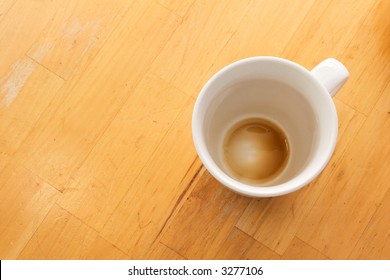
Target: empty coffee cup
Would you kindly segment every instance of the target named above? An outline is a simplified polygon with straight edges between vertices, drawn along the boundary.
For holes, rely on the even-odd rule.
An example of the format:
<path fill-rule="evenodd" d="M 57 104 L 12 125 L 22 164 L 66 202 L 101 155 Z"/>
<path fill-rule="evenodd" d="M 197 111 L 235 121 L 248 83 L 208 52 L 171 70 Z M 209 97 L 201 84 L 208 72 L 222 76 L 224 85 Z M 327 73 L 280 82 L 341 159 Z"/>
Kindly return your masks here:
<path fill-rule="evenodd" d="M 222 69 L 211 78 L 202 89 L 197 99 L 193 113 L 192 128 L 194 143 L 198 154 L 205 167 L 217 180 L 230 189 L 244 195 L 258 197 L 266 197 L 283 195 L 298 190 L 309 183 L 320 174 L 330 160 L 336 144 L 338 131 L 337 113 L 332 98 L 345 82 L 349 75 L 347 70 L 338 60 L 330 58 L 323 61 L 311 71 L 291 61 L 275 57 L 254 57 L 238 61 Z"/>

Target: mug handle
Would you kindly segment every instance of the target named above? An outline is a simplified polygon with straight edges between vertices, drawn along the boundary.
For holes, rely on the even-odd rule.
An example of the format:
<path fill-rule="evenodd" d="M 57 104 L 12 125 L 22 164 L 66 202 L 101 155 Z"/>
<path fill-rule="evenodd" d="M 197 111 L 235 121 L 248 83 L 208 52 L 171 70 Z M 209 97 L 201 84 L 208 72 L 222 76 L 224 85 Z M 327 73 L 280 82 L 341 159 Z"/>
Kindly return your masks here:
<path fill-rule="evenodd" d="M 322 84 L 323 84 L 331 96 L 333 97 L 345 83 L 349 76 L 349 72 L 343 64 L 339 61 L 333 58 L 329 58 L 319 63 L 316 67 L 311 70 L 311 74 Z"/>

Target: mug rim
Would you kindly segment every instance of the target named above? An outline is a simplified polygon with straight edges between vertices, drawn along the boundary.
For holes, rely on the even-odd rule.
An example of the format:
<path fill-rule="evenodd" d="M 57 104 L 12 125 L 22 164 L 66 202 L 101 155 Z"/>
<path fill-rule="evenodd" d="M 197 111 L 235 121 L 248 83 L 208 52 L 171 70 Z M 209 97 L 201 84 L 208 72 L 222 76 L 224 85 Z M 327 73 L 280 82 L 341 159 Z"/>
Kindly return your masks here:
<path fill-rule="evenodd" d="M 334 103 L 331 96 L 322 83 L 313 76 L 309 70 L 294 62 L 283 58 L 271 56 L 257 56 L 239 60 L 226 66 L 213 75 L 205 84 L 197 97 L 193 111 L 192 118 L 192 133 L 195 148 L 200 159 L 205 167 L 212 175 L 216 179 L 222 184 L 232 190 L 241 194 L 253 197 L 271 197 L 283 195 L 293 192 L 309 184 L 315 178 L 319 175 L 328 163 L 333 153 L 337 141 L 338 131 L 338 121 L 337 114 Z M 305 178 L 299 180 L 299 176 L 281 184 L 269 186 L 255 186 L 243 183 L 229 176 L 219 168 L 210 155 L 204 142 L 197 138 L 203 134 L 201 121 L 197 117 L 201 108 L 200 106 L 205 95 L 208 91 L 211 85 L 228 71 L 233 68 L 252 61 L 269 61 L 282 63 L 294 68 L 315 82 L 322 90 L 322 94 L 328 96 L 324 99 L 332 112 L 330 118 L 331 118 L 332 128 L 331 142 L 326 151 L 324 151 L 325 157 L 323 157 L 321 164 Z"/>

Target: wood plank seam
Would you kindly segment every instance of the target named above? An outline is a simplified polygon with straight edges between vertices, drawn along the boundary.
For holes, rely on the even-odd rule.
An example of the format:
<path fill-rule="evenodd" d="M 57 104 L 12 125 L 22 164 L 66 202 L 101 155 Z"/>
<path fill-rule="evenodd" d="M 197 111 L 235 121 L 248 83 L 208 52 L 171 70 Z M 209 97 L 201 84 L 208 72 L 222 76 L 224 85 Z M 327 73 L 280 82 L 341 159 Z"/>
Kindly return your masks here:
<path fill-rule="evenodd" d="M 64 81 L 66 81 L 66 79 L 62 77 L 58 74 L 53 71 L 44 65 L 39 62 L 35 59 L 29 55 L 28 54 L 29 51 L 27 51 L 25 55 L 27 56 L 25 57 L 27 57 L 33 61 L 37 64 L 44 68 L 48 71 L 53 74 L 59 78 Z"/>
<path fill-rule="evenodd" d="M 30 4 L 17 0 L 3 0 L 0 5 L 1 35 L 6 47 L 1 52 L 4 59 L 2 71 L 4 83 L 0 99 L 6 94 L 4 118 L 0 118 L 1 142 L 0 160 L 1 190 L 6 199 L 3 208 L 2 239 L 3 255 L 14 258 L 99 258 L 112 257 L 125 259 L 142 258 L 186 258 L 297 259 L 388 258 L 390 251 L 388 216 L 390 192 L 387 159 L 389 134 L 387 129 L 390 113 L 388 67 L 384 61 L 389 57 L 387 11 L 390 6 L 386 0 L 360 0 L 344 2 L 312 0 L 286 7 L 282 1 L 235 0 L 228 4 L 205 1 L 152 0 L 129 3 L 124 0 L 112 6 L 105 0 L 96 6 L 93 0 L 82 4 L 64 4 L 60 1 Z M 223 187 L 202 165 L 192 144 L 191 129 L 191 114 L 196 97 L 205 81 L 226 64 L 245 57 L 266 54 L 285 57 L 308 66 L 327 56 L 339 57 L 351 72 L 351 78 L 344 89 L 333 99 L 339 115 L 339 135 L 335 152 L 325 172 L 299 192 L 283 198 L 259 199 L 240 197 Z M 61 23 L 70 28 L 80 26 L 74 45 L 61 28 Z M 97 18 L 99 32 L 91 34 L 91 19 Z M 150 97 L 167 101 L 161 112 L 161 100 L 151 104 Z M 87 48 L 88 38 L 98 38 Z M 139 98 L 132 99 L 136 89 Z M 269 35 L 274 39 L 263 43 Z M 157 92 L 150 96 L 149 88 Z M 33 17 L 35 10 L 41 16 Z"/>
<path fill-rule="evenodd" d="M 20 251 L 18 255 L 15 259 L 17 259 L 29 243 L 35 235 L 40 226 L 45 220 L 49 214 L 52 208 L 56 205 L 59 198 L 59 196 L 58 196 L 55 201 L 51 207 L 47 212 L 41 221 L 40 225 L 38 225 L 31 235 L 29 239 L 25 244 L 21 250 Z M 56 191 L 60 193 L 61 193 L 60 191 L 49 184 L 45 181 L 44 182 Z M 36 176 L 42 179 L 42 178 L 38 176 L 34 174 L 34 176 Z"/>
<path fill-rule="evenodd" d="M 309 247 L 320 254 L 326 256 L 330 261 L 331 259 L 331 258 L 325 254 L 321 252 L 321 251 L 316 248 L 312 246 L 308 243 L 299 238 L 300 237 L 295 236 L 294 237 L 303 243 L 304 243 Z"/>
<path fill-rule="evenodd" d="M 81 160 L 71 173 L 68 178 L 69 181 L 72 177 L 72 174 L 78 169 L 82 166 L 94 149 L 95 147 L 99 142 L 99 141 L 105 133 L 110 126 L 112 122 L 118 115 L 121 111 L 123 107 L 123 106 L 127 101 L 130 96 L 129 94 L 129 96 L 123 100 L 122 106 L 117 109 L 117 111 L 113 114 L 111 118 L 107 123 L 102 129 L 99 135 L 97 135 L 96 140 L 86 155 L 83 160 Z M 97 53 L 100 51 L 111 35 L 115 29 L 114 27 L 111 32 L 107 37 L 107 38 L 103 43 L 101 47 L 98 51 Z M 141 76 L 134 84 L 134 88 L 135 88 L 139 85 L 142 80 Z M 180 25 L 179 23 L 172 31 L 172 32 L 168 38 L 167 41 L 168 42 L 170 37 L 174 34 L 174 32 Z M 176 16 L 175 14 L 165 7 L 161 5 L 158 6 L 161 6 L 169 12 Z M 172 126 L 172 124 L 168 129 L 164 135 L 162 139 L 164 139 L 169 130 Z M 158 54 L 152 59 L 152 60 L 150 64 L 151 66 L 156 58 L 157 58 Z M 121 20 L 119 22 L 116 27 L 119 25 L 125 16 L 129 9 L 128 9 Z M 145 77 L 150 71 L 147 70 L 144 75 Z M 153 152 L 152 156 L 156 150 L 157 150 L 158 146 L 157 146 Z M 140 172 L 137 176 L 137 179 L 140 173 L 142 173 L 143 167 Z M 141 20 L 142 16 L 137 20 L 137 22 Z M 147 10 L 146 8 L 143 14 L 145 14 Z M 182 90 L 178 90 L 181 92 L 185 93 Z M 39 120 L 39 118 L 37 122 L 38 124 Z M 164 46 L 160 48 L 162 49 Z M 97 54 L 94 56 L 96 57 Z M 46 67 L 43 68 L 47 69 Z M 66 96 L 65 99 L 63 100 L 66 100 Z M 177 116 L 175 119 L 176 120 Z"/>
<path fill-rule="evenodd" d="M 117 28 L 122 22 L 126 17 L 126 16 L 131 8 L 131 4 L 130 6 L 128 6 L 120 19 L 112 28 L 105 37 L 100 46 L 91 58 L 89 64 L 93 63 L 94 58 L 98 56 L 101 50 L 105 48 L 103 47 L 109 42 L 112 35 Z M 67 81 L 69 80 L 57 73 L 56 73 L 48 68 L 44 67 L 47 69 L 62 79 L 62 80 Z M 141 20 L 147 9 L 145 9 L 145 10 L 135 22 L 136 25 L 140 20 Z M 28 49 L 26 53 L 30 53 L 30 52 L 34 46 L 34 44 L 33 43 L 29 49 Z M 88 66 L 89 65 L 84 66 L 87 68 Z M 83 57 L 80 59 L 83 60 Z M 29 57 L 32 59 L 30 56 Z"/>
<path fill-rule="evenodd" d="M 27 167 L 22 165 L 25 169 L 36 177 L 38 178 L 47 185 L 51 187 L 54 190 L 60 193 L 61 194 L 64 192 L 60 190 L 59 190 L 56 188 L 45 179 L 40 176 L 39 175 L 34 173 L 31 169 Z M 54 206 L 55 202 L 53 205 Z"/>
<path fill-rule="evenodd" d="M 128 255 L 128 254 L 121 250 L 122 249 L 118 247 L 113 244 L 100 235 L 100 233 L 93 228 L 91 227 L 76 216 L 74 215 L 70 212 L 65 209 L 55 202 L 51 208 L 58 207 L 60 208 L 71 216 L 76 219 L 80 222 L 85 226 L 97 234 L 97 236 L 101 238 L 117 249 L 122 253 L 129 259 L 131 259 Z M 26 244 L 21 252 L 23 252 L 24 248 L 28 245 L 30 241 L 35 235 L 39 228 L 39 225 L 37 228 L 31 236 L 30 240 Z M 51 210 L 49 210 L 45 216 L 44 220 L 43 218 L 41 225 L 43 223 L 49 214 Z"/>
<path fill-rule="evenodd" d="M 257 240 L 252 236 L 247 233 L 235 225 L 234 224 L 234 228 L 238 230 L 248 237 L 249 238 L 253 240 L 255 242 L 260 244 L 276 254 L 281 257 L 283 256 L 281 255 L 274 250 L 269 247 L 263 243 Z M 244 253 L 249 249 L 251 248 L 247 248 L 244 252 Z"/>
<path fill-rule="evenodd" d="M 172 123 L 165 132 L 159 144 L 157 145 L 156 146 L 151 154 L 149 159 L 146 163 L 140 170 L 139 172 L 134 179 L 131 185 L 129 188 L 134 184 L 142 173 L 143 171 L 150 162 L 150 161 L 153 157 L 160 146 L 164 141 L 165 138 L 167 137 L 168 133 L 172 127 L 175 123 L 175 122 L 178 118 L 180 114 L 179 114 L 173 119 Z M 105 228 L 111 217 L 116 211 L 121 204 L 129 191 L 128 189 L 115 207 L 110 216 L 107 220 L 102 227 L 103 228 Z M 91 148 L 91 150 L 88 154 L 93 150 Z M 85 161 L 86 157 L 83 162 Z M 98 142 L 97 140 L 96 143 Z"/>
<path fill-rule="evenodd" d="M 374 104 L 371 111 L 369 115 L 370 115 L 374 112 L 372 112 L 374 109 L 375 107 L 376 109 L 377 105 L 380 101 L 382 97 L 382 96 L 386 94 L 386 89 L 389 87 L 390 83 L 390 79 L 388 79 L 387 83 L 383 86 L 383 90 L 382 95 L 381 93 L 377 100 Z M 356 108 L 355 111 L 357 111 Z M 389 111 L 390 113 L 390 108 Z"/>
<path fill-rule="evenodd" d="M 20 142 L 18 145 L 18 148 L 23 147 L 25 143 L 29 138 L 42 118 L 46 118 L 43 114 L 47 108 L 49 108 L 52 102 L 55 98 L 55 93 L 47 105 L 47 106 L 43 108 L 43 109 L 40 113 L 35 122 L 28 130 L 28 131 L 24 137 Z M 39 68 L 41 68 L 48 72 L 49 74 L 53 75 L 63 81 L 63 79 L 36 61 L 25 54 L 26 55 L 23 55 L 21 59 L 15 62 L 16 63 L 17 63 L 25 58 L 26 58 L 26 61 L 29 60 L 34 64 L 32 71 L 26 78 L 25 82 L 20 89 L 20 91 L 22 91 L 24 86 L 28 81 L 31 75 L 33 75 L 35 71 L 39 70 Z M 18 154 L 17 150 L 16 150 L 11 153 L 12 158 L 13 157 Z M 58 93 L 64 84 L 62 84 L 57 90 Z M 47 182 L 47 180 L 44 180 L 46 183 L 53 187 L 52 185 Z M 1 94 L 0 96 L 0 100 L 2 98 Z M 18 98 L 16 95 L 15 99 Z M 4 98 L 6 95 L 5 93 Z M 0 171 L 2 171 L 1 168 Z"/>
<path fill-rule="evenodd" d="M 98 237 L 102 238 L 105 241 L 118 250 L 122 253 L 128 258 L 126 259 L 131 259 L 129 255 L 120 248 L 114 244 L 105 239 L 102 235 L 101 236 L 99 232 L 98 234 Z"/>
<path fill-rule="evenodd" d="M 188 258 L 187 258 L 172 248 L 163 242 L 161 241 L 159 242 L 174 252 L 180 256 L 185 260 L 188 260 Z"/>
<path fill-rule="evenodd" d="M 154 0 L 152 1 L 159 5 L 171 12 L 173 14 L 180 18 L 185 18 L 188 14 L 195 2 L 195 1 L 192 2 L 188 8 L 184 15 L 182 15 L 182 16 L 178 14 L 174 11 L 168 7 L 159 2 L 159 1 Z"/>
<path fill-rule="evenodd" d="M 127 101 L 129 99 L 130 95 L 123 100 L 122 104 L 112 116 L 110 120 L 106 122 L 108 123 L 102 129 L 99 135 L 97 135 L 95 143 L 93 144 L 83 160 L 81 160 L 71 173 L 68 178 L 68 180 L 72 178 L 72 174 L 79 168 L 81 167 L 88 158 L 89 155 L 91 154 L 95 147 L 99 142 L 99 141 L 110 126 L 112 122 L 117 116 L 120 113 L 123 106 Z M 145 76 L 151 71 L 147 70 L 146 70 L 144 75 L 139 78 L 134 84 L 134 88 L 135 88 L 139 85 L 142 80 L 143 76 Z M 98 51 L 95 57 L 109 39 L 115 29 L 115 27 L 107 37 L 107 39 L 103 42 L 102 46 Z M 173 35 L 176 29 L 180 26 L 181 21 L 180 19 L 180 23 L 174 28 L 173 27 L 172 33 L 168 37 L 166 41 L 167 43 L 169 40 Z M 119 22 L 116 27 L 117 27 L 125 17 L 129 10 L 130 9 L 128 9 L 121 20 Z M 152 65 L 154 61 L 157 57 L 159 52 L 157 52 L 156 56 L 152 59 L 150 65 Z M 165 9 L 170 13 L 176 16 L 175 14 L 170 11 L 170 10 L 163 6 L 159 5 Z M 172 125 L 171 125 L 162 138 L 166 138 L 165 137 Z M 142 19 L 141 15 L 138 20 L 135 22 L 137 23 Z M 147 9 L 143 12 L 143 16 L 146 13 Z M 158 146 L 157 146 L 154 151 L 152 155 L 153 155 L 155 151 L 156 151 Z M 165 46 L 166 45 L 163 45 L 160 50 Z M 141 171 L 137 177 L 141 174 L 142 170 Z M 178 90 L 182 93 L 184 91 Z M 63 100 L 66 100 L 66 96 L 65 99 Z M 150 2 L 153 3 L 155 2 Z"/>
<path fill-rule="evenodd" d="M 334 98 L 333 96 L 333 99 L 337 99 L 338 102 L 344 103 L 342 104 L 344 105 L 357 113 L 365 117 L 365 119 L 370 115 L 366 115 L 368 114 L 362 112 L 356 108 L 355 108 L 350 105 L 346 103 L 342 100 L 338 98 L 337 98 L 337 94 Z M 380 97 L 377 102 L 375 104 L 379 101 Z"/>

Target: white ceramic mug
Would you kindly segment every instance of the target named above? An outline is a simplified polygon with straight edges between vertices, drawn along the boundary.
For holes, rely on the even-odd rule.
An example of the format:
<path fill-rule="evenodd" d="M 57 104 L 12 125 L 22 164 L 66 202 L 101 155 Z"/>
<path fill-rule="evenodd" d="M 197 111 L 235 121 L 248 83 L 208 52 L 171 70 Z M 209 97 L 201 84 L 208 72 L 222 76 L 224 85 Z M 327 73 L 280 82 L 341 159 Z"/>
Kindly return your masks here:
<path fill-rule="evenodd" d="M 267 197 L 283 195 L 298 190 L 313 180 L 324 168 L 330 159 L 336 145 L 338 130 L 338 124 L 337 115 L 332 98 L 345 82 L 349 75 L 348 70 L 336 59 L 330 58 L 323 61 L 311 71 L 291 61 L 275 57 L 253 57 L 238 61 L 225 67 L 213 76 L 202 89 L 197 99 L 193 113 L 192 130 L 195 147 L 200 158 L 207 170 L 221 183 L 232 190 L 244 195 L 256 197 Z M 223 142 L 224 137 L 229 128 L 239 121 L 250 117 L 258 117 L 267 119 L 277 124 L 286 134 L 289 144 L 290 154 L 288 162 L 281 173 L 275 178 L 264 185 L 258 186 L 241 182 L 229 173 L 222 158 Z"/>

